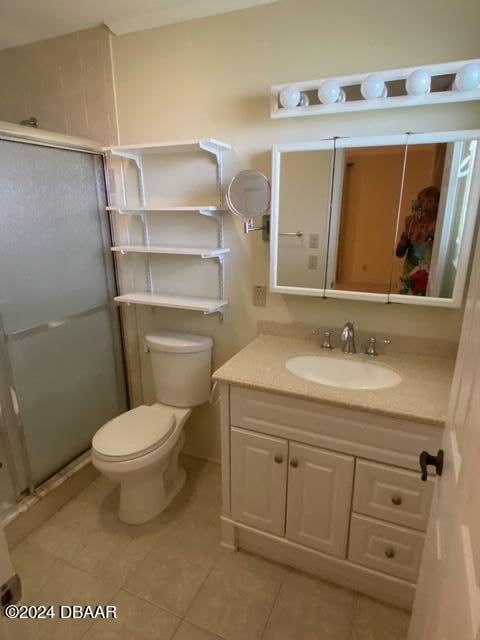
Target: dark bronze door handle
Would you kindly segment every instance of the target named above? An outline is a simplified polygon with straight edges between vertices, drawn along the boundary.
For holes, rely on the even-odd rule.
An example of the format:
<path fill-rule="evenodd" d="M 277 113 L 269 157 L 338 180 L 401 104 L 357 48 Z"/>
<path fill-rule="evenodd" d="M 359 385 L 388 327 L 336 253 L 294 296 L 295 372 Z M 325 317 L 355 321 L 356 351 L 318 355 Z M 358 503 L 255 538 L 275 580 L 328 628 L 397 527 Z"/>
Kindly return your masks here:
<path fill-rule="evenodd" d="M 422 481 L 426 481 L 428 476 L 428 466 L 434 466 L 436 470 L 436 474 L 441 477 L 443 470 L 444 456 L 444 452 L 441 448 L 435 457 L 426 451 L 422 451 L 419 457 L 420 466 L 421 470 L 421 477 Z"/>

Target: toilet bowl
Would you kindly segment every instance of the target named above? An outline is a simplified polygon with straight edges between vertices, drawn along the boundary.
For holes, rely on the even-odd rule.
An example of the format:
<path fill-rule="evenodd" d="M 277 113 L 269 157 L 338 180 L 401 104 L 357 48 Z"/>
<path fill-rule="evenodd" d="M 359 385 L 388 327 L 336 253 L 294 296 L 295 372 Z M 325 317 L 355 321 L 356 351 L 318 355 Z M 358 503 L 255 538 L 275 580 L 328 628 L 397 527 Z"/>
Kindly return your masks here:
<path fill-rule="evenodd" d="M 119 519 L 130 524 L 139 524 L 152 519 L 164 510 L 184 485 L 187 473 L 178 463 L 178 457 L 185 440 L 183 428 L 194 406 L 208 401 L 210 390 L 211 358 L 212 340 L 208 337 L 165 331 L 158 331 L 145 335 L 145 343 L 151 359 L 157 402 L 150 406 L 143 405 L 124 413 L 108 422 L 97 431 L 92 440 L 92 464 L 107 477 L 120 483 Z"/>

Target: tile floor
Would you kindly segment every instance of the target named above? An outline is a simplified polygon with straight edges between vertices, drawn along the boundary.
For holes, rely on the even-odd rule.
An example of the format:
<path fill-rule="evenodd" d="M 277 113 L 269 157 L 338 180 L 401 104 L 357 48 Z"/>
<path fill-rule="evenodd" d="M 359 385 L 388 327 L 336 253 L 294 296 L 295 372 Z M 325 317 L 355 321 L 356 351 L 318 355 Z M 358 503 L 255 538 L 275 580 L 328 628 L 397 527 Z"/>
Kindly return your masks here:
<path fill-rule="evenodd" d="M 185 488 L 168 509 L 153 522 L 135 527 L 122 524 L 116 517 L 117 492 L 113 484 L 104 478 L 98 479 L 13 550 L 13 559 L 24 585 L 24 602 L 31 604 L 113 604 L 117 606 L 118 620 L 65 620 L 9 621 L 15 638 L 20 627 L 26 639 L 111 640 L 399 640 L 406 640 L 409 617 L 407 613 L 323 581 L 243 552 L 234 554 L 219 547 L 220 477 L 218 465 L 184 455 L 182 462 L 187 469 L 189 479 Z"/>

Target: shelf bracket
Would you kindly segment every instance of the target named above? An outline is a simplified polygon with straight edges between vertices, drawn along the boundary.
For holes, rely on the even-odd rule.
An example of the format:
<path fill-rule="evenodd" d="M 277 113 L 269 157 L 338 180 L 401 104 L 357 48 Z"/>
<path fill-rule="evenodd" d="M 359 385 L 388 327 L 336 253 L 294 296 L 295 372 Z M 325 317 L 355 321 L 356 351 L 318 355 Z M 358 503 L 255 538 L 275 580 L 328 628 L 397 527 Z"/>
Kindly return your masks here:
<path fill-rule="evenodd" d="M 206 310 L 202 312 L 204 316 L 211 315 L 218 313 L 220 316 L 220 322 L 223 323 L 224 321 L 225 314 L 225 310 L 224 306 L 222 306 L 218 308 L 210 311 Z"/>
<path fill-rule="evenodd" d="M 141 162 L 139 154 L 136 154 L 132 152 L 124 151 L 120 153 L 115 152 L 114 150 L 110 150 L 110 152 L 113 156 L 118 157 L 125 158 L 129 160 L 132 160 L 136 165 L 138 170 L 141 170 Z"/>
<path fill-rule="evenodd" d="M 209 217 L 215 219 L 220 224 L 221 220 L 223 212 L 219 210 L 214 211 L 207 209 L 200 208 L 199 210 L 198 208 L 198 213 L 203 216 Z"/>

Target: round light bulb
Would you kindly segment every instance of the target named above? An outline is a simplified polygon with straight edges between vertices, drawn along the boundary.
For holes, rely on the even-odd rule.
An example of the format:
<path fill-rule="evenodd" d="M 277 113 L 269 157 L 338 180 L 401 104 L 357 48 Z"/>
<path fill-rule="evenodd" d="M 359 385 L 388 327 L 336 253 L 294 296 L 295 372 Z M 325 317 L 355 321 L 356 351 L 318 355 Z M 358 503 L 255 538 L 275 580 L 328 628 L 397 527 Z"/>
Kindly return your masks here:
<path fill-rule="evenodd" d="M 414 96 L 420 96 L 425 95 L 429 93 L 431 88 L 431 75 L 424 70 L 418 69 L 412 72 L 406 79 L 406 89 L 408 94 Z"/>
<path fill-rule="evenodd" d="M 309 105 L 309 98 L 307 94 L 303 92 L 302 91 L 301 96 L 299 106 L 304 107 L 308 107 Z"/>
<path fill-rule="evenodd" d="M 299 89 L 294 86 L 288 86 L 281 90 L 279 97 L 281 105 L 286 109 L 290 109 L 294 108 L 299 105 L 301 99 L 301 95 Z"/>
<path fill-rule="evenodd" d="M 361 94 L 365 99 L 370 100 L 379 98 L 386 97 L 386 92 L 385 94 L 386 87 L 383 78 L 378 74 L 369 74 L 361 84 Z"/>
<path fill-rule="evenodd" d="M 323 82 L 320 86 L 318 90 L 318 98 L 322 104 L 332 104 L 338 101 L 341 91 L 340 87 L 336 81 L 330 79 Z"/>
<path fill-rule="evenodd" d="M 457 72 L 455 80 L 455 86 L 460 91 L 468 91 L 480 88 L 480 63 L 476 62 L 472 62 L 465 65 Z"/>

